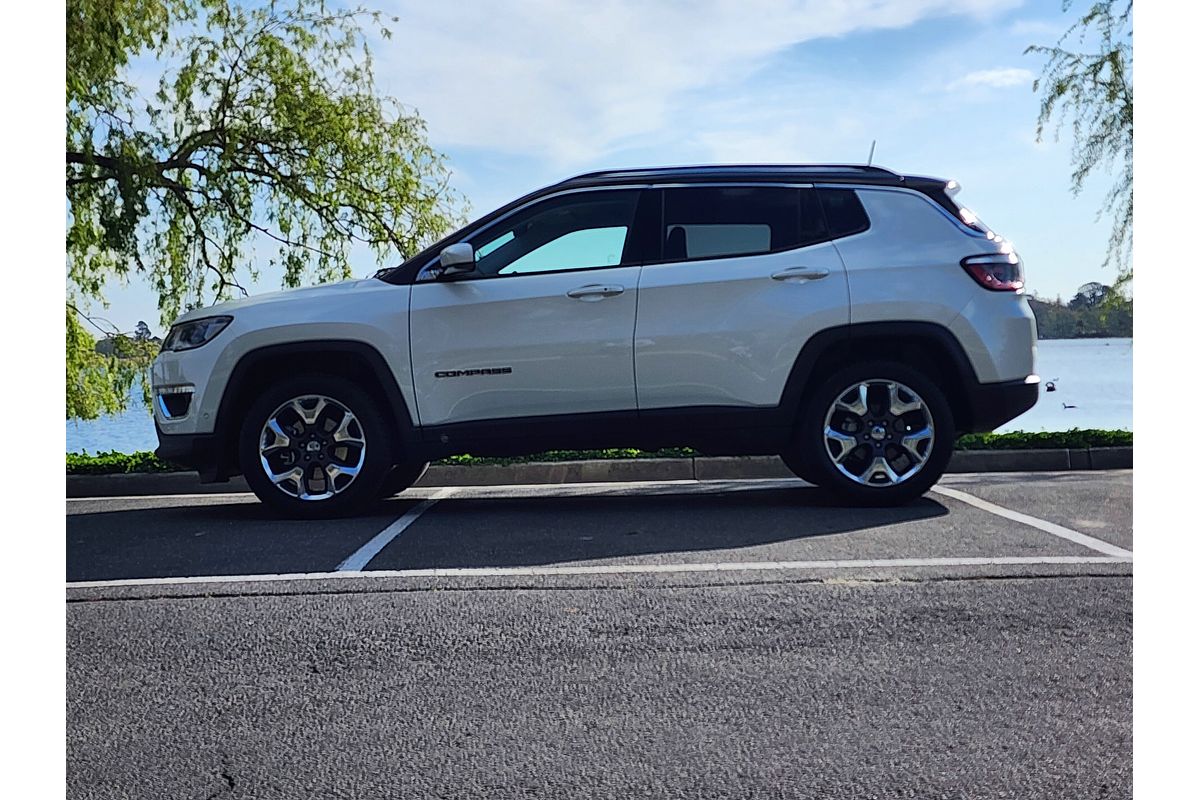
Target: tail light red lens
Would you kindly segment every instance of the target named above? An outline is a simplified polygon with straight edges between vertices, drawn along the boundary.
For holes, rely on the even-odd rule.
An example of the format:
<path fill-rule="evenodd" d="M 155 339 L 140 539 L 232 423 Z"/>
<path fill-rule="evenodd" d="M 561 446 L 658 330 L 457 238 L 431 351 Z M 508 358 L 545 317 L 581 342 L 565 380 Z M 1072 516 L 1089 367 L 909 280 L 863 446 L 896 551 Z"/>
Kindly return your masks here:
<path fill-rule="evenodd" d="M 988 290 L 1018 292 L 1023 291 L 1025 285 L 1022 262 L 1015 253 L 968 256 L 960 262 L 969 275 L 981 286 Z"/>

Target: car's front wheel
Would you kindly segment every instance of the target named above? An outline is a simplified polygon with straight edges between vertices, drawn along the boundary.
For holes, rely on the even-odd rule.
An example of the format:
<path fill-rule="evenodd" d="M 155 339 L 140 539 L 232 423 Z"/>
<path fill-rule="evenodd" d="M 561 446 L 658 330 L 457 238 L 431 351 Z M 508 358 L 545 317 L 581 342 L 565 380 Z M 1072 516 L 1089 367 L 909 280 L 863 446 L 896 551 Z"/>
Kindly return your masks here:
<path fill-rule="evenodd" d="M 795 444 L 810 480 L 835 494 L 841 499 L 855 505 L 896 505 L 906 503 L 925 493 L 942 476 L 951 455 L 955 437 L 952 412 L 944 391 L 923 373 L 896 362 L 875 362 L 843 368 L 823 381 L 812 394 L 801 419 Z"/>
<path fill-rule="evenodd" d="M 350 514 L 379 497 L 379 492 L 394 463 L 391 430 L 377 402 L 358 386 L 338 376 L 315 374 L 289 379 L 269 388 L 250 405 L 240 430 L 239 453 L 243 474 L 254 493 L 276 512 L 295 517 L 323 517 Z"/>

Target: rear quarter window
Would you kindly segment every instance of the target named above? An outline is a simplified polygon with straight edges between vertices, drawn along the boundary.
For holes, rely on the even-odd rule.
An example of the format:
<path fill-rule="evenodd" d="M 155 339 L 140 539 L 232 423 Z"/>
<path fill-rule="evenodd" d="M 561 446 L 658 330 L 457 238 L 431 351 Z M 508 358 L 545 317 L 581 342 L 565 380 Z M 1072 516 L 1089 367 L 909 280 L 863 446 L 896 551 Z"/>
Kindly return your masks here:
<path fill-rule="evenodd" d="M 863 232 L 870 228 L 870 219 L 855 191 L 848 189 L 821 189 L 820 194 L 831 238 L 839 238 Z"/>

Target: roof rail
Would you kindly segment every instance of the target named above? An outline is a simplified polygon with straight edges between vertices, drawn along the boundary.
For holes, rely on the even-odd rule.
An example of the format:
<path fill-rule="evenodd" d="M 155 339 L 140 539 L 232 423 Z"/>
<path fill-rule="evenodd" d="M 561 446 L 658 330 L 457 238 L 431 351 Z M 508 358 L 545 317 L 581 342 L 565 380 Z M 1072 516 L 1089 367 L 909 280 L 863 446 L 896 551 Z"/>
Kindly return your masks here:
<path fill-rule="evenodd" d="M 573 176 L 569 180 L 591 179 L 636 174 L 666 174 L 733 171 L 778 172 L 785 173 L 858 172 L 900 177 L 898 173 L 880 166 L 855 164 L 705 164 L 613 169 L 594 171 Z"/>
<path fill-rule="evenodd" d="M 843 170 L 851 170 L 889 175 L 899 177 L 899 174 L 889 169 L 880 166 L 874 165 L 838 164 L 821 164 L 817 165 L 799 165 L 805 167 L 810 167 L 814 170 L 824 170 L 828 171 Z"/>

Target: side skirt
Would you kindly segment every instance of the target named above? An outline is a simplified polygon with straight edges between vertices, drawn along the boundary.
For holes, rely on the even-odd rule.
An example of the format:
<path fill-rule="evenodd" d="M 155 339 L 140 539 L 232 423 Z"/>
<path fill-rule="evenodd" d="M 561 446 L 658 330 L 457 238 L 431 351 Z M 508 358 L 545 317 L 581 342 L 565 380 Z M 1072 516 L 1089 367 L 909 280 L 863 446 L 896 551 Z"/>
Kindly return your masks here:
<path fill-rule="evenodd" d="M 709 455 L 768 455 L 780 452 L 790 435 L 790 430 L 778 408 L 707 407 L 679 409 L 663 409 L 482 420 L 421 428 L 420 449 L 422 458 L 430 460 L 460 454 L 497 457 L 527 455 L 558 449 L 598 449 L 629 448 L 650 451 L 671 447 L 691 447 Z"/>

